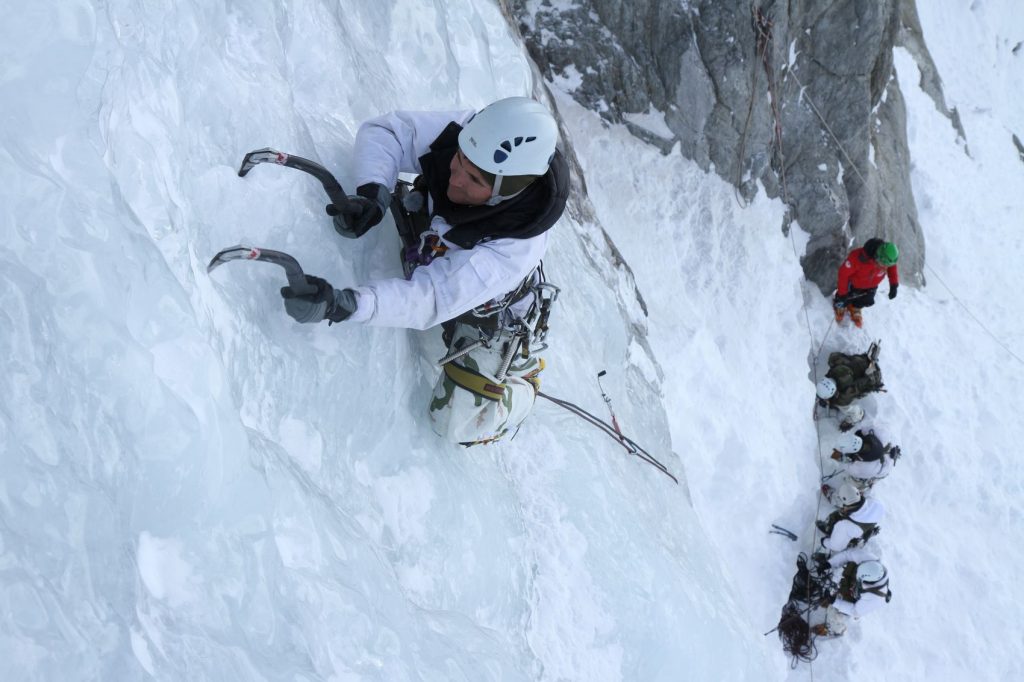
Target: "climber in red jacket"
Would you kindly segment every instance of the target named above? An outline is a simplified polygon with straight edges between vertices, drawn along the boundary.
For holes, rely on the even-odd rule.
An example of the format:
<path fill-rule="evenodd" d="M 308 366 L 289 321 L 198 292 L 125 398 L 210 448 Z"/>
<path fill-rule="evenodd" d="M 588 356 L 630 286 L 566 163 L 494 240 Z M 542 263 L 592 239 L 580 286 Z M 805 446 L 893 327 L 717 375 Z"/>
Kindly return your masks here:
<path fill-rule="evenodd" d="M 849 312 L 851 320 L 858 327 L 862 326 L 861 308 L 873 305 L 877 287 L 887 275 L 889 282 L 889 299 L 894 299 L 897 294 L 899 279 L 896 263 L 899 255 L 898 249 L 893 243 L 874 238 L 867 241 L 863 247 L 852 251 L 839 269 L 837 291 L 834 300 L 835 317 L 837 322 L 842 322 L 845 312 Z"/>

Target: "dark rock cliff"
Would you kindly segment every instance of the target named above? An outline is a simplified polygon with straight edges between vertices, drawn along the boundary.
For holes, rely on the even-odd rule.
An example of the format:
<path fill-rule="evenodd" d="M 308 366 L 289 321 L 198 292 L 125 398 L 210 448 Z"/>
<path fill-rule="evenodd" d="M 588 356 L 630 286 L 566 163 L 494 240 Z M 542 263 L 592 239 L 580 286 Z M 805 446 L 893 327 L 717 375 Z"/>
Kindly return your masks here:
<path fill-rule="evenodd" d="M 737 186 L 741 197 L 749 200 L 762 185 L 769 196 L 781 198 L 790 207 L 783 230 L 794 220 L 811 235 L 802 262 L 806 276 L 828 294 L 834 289 L 836 268 L 849 248 L 877 235 L 894 241 L 901 247 L 901 276 L 906 283 L 922 283 L 925 248 L 910 185 L 904 103 L 893 67 L 893 47 L 901 40 L 916 59 L 928 92 L 959 129 L 955 111 L 944 111 L 939 80 L 924 45 L 913 0 L 754 0 L 611 0 L 576 0 L 571 4 L 541 0 L 505 0 L 506 9 L 514 18 L 544 78 L 569 91 L 578 101 L 612 121 L 626 123 L 637 136 L 670 152 L 677 144 L 683 155 Z M 652 108 L 662 112 L 673 139 L 665 139 L 626 121 L 626 114 L 647 112 Z"/>

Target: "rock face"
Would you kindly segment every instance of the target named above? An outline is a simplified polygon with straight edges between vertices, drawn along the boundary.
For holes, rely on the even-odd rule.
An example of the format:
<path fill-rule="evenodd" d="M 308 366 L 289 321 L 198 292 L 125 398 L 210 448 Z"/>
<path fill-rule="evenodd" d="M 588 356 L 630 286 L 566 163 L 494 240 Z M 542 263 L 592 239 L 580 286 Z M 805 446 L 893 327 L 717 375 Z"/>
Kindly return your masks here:
<path fill-rule="evenodd" d="M 543 76 L 610 120 L 627 124 L 636 135 L 669 153 L 677 145 L 683 155 L 737 186 L 740 196 L 748 201 L 762 184 L 770 197 L 781 197 L 790 208 L 783 230 L 795 219 L 811 236 L 802 260 L 805 275 L 828 294 L 834 289 L 836 269 L 849 248 L 877 235 L 895 241 L 901 249 L 901 279 L 910 284 L 923 282 L 924 243 L 910 186 L 904 103 L 893 67 L 892 49 L 900 37 L 906 40 L 941 105 L 941 85 L 925 49 L 912 0 L 791 0 L 787 3 L 763 0 L 727 0 L 575 0 L 571 5 L 543 0 L 505 0 Z M 660 111 L 664 124 L 648 123 Z M 956 111 L 947 112 L 956 126 Z"/>

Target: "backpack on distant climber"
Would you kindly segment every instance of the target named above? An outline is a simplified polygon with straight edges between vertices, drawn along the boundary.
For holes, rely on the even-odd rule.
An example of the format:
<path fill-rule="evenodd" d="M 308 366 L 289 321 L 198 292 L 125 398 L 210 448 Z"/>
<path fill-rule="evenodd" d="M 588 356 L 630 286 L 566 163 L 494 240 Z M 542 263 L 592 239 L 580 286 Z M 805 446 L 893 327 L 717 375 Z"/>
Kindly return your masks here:
<path fill-rule="evenodd" d="M 828 360 L 829 367 L 826 376 L 834 380 L 836 384 L 836 395 L 847 400 L 852 400 L 863 396 L 871 392 L 884 390 L 880 368 L 877 362 L 879 347 L 877 342 L 872 344 L 866 353 L 856 354 L 849 354 L 838 352 L 831 353 Z"/>

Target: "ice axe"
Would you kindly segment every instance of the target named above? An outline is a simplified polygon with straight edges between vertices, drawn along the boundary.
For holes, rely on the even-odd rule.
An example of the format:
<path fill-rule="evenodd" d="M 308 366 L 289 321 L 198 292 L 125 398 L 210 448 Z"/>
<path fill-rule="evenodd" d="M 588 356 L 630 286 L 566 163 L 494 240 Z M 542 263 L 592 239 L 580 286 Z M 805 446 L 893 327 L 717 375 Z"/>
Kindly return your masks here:
<path fill-rule="evenodd" d="M 336 178 L 325 168 L 316 162 L 267 147 L 249 152 L 244 157 L 237 176 L 244 178 L 253 167 L 261 163 L 271 163 L 299 170 L 311 175 L 319 181 L 331 201 L 326 207 L 326 213 L 333 218 L 340 215 L 350 230 L 349 217 L 342 212 L 349 202 L 348 196 Z"/>
<path fill-rule="evenodd" d="M 299 296 L 316 293 L 318 287 L 307 283 L 305 275 L 301 267 L 294 257 L 284 252 L 242 245 L 224 249 L 215 255 L 206 268 L 210 274 L 214 269 L 229 261 L 236 260 L 254 260 L 273 263 L 284 269 L 291 289 Z"/>
<path fill-rule="evenodd" d="M 606 370 L 601 370 L 597 375 L 597 379 L 602 397 L 608 408 L 614 430 L 618 436 L 620 441 L 626 448 L 629 454 L 637 454 L 636 450 L 632 445 L 628 445 L 625 437 L 622 432 L 612 406 L 611 399 L 604 390 L 600 379 L 607 374 Z"/>

